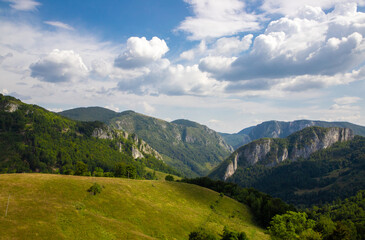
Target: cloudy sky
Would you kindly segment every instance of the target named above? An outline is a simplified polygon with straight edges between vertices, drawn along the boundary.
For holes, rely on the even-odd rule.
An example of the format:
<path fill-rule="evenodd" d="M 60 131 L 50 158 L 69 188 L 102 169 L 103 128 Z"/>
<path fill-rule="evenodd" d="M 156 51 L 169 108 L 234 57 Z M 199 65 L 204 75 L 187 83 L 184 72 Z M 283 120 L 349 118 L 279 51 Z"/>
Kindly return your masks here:
<path fill-rule="evenodd" d="M 53 111 L 59 111 L 77 107 L 100 106 L 117 111 L 132 110 L 169 121 L 181 118 L 193 120 L 221 132 L 237 132 L 244 128 L 268 120 L 284 120 L 308 119 L 332 121 L 348 121 L 365 126 L 365 0 L 147 0 L 92 0 L 84 1 L 64 0 L 60 1 L 32 0 L 0 0 L 0 93 L 14 96 L 25 102 L 39 105 Z"/>

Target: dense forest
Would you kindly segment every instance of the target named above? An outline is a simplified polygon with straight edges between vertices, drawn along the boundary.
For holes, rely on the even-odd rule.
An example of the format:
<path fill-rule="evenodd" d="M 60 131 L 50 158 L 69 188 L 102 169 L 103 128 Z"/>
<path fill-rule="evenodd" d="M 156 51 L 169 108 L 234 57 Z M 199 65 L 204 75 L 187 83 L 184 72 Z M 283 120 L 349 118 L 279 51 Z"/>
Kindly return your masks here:
<path fill-rule="evenodd" d="M 257 221 L 261 226 L 267 228 L 273 239 L 288 240 L 298 239 L 339 240 L 360 240 L 365 239 L 365 190 L 358 191 L 356 195 L 341 201 L 339 199 L 331 203 L 306 209 L 296 209 L 293 205 L 289 205 L 281 200 L 251 188 L 243 188 L 235 184 L 221 181 L 215 181 L 208 178 L 197 178 L 193 179 L 182 179 L 183 182 L 194 184 L 208 188 L 226 195 L 249 206 Z M 199 232 L 194 235 L 204 235 L 204 233 Z M 236 234 L 236 238 L 232 239 L 238 239 L 239 234 Z M 242 234 L 242 239 L 245 239 Z"/>
<path fill-rule="evenodd" d="M 0 173 L 27 172 L 36 172 L 69 174 L 88 175 L 95 174 L 98 176 L 113 176 L 114 174 L 127 177 L 129 175 L 140 178 L 146 177 L 151 179 L 151 174 L 145 171 L 145 167 L 168 173 L 178 174 L 175 170 L 168 166 L 163 162 L 152 155 L 145 154 L 144 158 L 135 160 L 132 156 L 132 148 L 135 143 L 133 134 L 124 139 L 120 131 L 110 131 L 102 122 L 83 122 L 70 120 L 37 106 L 25 104 L 14 98 L 0 95 L 0 153 Z M 110 132 L 112 137 L 108 139 L 100 139 L 92 136 L 94 129 L 103 129 Z"/>

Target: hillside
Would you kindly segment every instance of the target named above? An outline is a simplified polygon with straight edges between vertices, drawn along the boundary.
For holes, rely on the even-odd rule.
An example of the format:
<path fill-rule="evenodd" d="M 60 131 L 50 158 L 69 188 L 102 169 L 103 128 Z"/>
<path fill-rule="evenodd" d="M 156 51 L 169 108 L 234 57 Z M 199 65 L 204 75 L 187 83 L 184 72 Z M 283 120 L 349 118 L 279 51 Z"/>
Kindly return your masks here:
<path fill-rule="evenodd" d="M 252 141 L 262 138 L 284 138 L 295 132 L 299 131 L 307 127 L 313 126 L 326 127 L 335 127 L 348 128 L 352 130 L 355 135 L 365 136 L 365 127 L 346 122 L 327 122 L 323 121 L 301 120 L 297 120 L 292 122 L 274 121 L 270 121 L 264 122 L 256 126 L 249 127 L 244 129 L 237 133 L 231 134 L 221 133 L 221 135 L 229 145 L 236 149 Z"/>
<path fill-rule="evenodd" d="M 116 164 L 121 163 L 133 165 L 137 175 L 143 178 L 145 166 L 158 170 L 173 173 L 176 172 L 163 162 L 158 152 L 153 149 L 143 141 L 134 136 L 124 132 L 111 129 L 101 122 L 82 122 L 71 120 L 37 106 L 25 104 L 14 98 L 6 96 L 0 95 L 0 172 L 4 173 L 9 172 L 51 172 L 69 174 L 75 173 L 77 163 L 80 162 L 87 164 L 87 168 L 84 174 L 95 171 L 97 168 L 107 172 L 113 171 Z"/>
<path fill-rule="evenodd" d="M 250 239 L 269 239 L 269 236 L 264 234 L 264 230 L 254 225 L 249 209 L 245 206 L 227 197 L 222 197 L 216 192 L 194 185 L 174 182 L 85 177 L 58 175 L 36 174 L 1 174 L 0 179 L 0 205 L 2 214 L 0 218 L 0 239 L 64 239 L 187 239 L 190 232 L 194 231 L 200 227 L 205 228 L 208 232 L 216 235 L 221 234 L 224 226 L 236 231 L 244 231 Z M 101 193 L 96 195 L 91 195 L 86 191 L 95 181 L 104 187 Z M 9 198 L 9 204 L 7 216 L 3 215 Z"/>
<path fill-rule="evenodd" d="M 252 187 L 276 197 L 280 198 L 289 203 L 306 206 L 323 202 L 329 202 L 334 200 L 338 197 L 342 199 L 354 195 L 357 191 L 365 188 L 365 138 L 359 136 L 353 137 L 350 130 L 335 128 L 328 128 L 310 127 L 295 133 L 284 139 L 260 139 L 241 147 L 208 176 L 214 178 L 225 179 L 245 187 Z"/>
<path fill-rule="evenodd" d="M 182 119 L 169 122 L 137 113 L 133 111 L 127 111 L 114 115 L 114 113 L 110 114 L 110 110 L 99 108 L 77 108 L 62 112 L 60 114 L 74 119 L 89 120 L 94 120 L 99 119 L 104 112 L 109 114 L 104 122 L 113 128 L 135 134 L 146 142 L 160 153 L 161 153 L 165 162 L 174 168 L 178 170 L 185 176 L 189 177 L 204 176 L 226 158 L 233 151 L 232 147 L 227 144 L 219 134 L 203 125 L 187 120 Z"/>
<path fill-rule="evenodd" d="M 100 121 L 106 123 L 112 118 L 118 115 L 118 113 L 108 109 L 100 107 L 88 107 L 84 108 L 78 108 L 64 111 L 57 113 L 63 116 L 74 120 L 83 121 Z"/>

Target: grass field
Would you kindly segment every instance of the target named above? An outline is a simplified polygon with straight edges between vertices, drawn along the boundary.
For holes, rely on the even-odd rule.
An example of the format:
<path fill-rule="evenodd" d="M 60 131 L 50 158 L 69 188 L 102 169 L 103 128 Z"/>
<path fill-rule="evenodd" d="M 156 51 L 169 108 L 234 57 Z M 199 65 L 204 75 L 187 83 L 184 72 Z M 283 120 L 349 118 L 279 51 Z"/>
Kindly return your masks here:
<path fill-rule="evenodd" d="M 200 227 L 204 227 L 208 231 L 217 235 L 221 233 L 224 226 L 237 231 L 244 231 L 250 239 L 269 239 L 268 235 L 264 234 L 264 230 L 256 226 L 247 207 L 227 197 L 220 197 L 218 193 L 198 186 L 174 182 L 137 180 L 114 178 L 99 178 L 44 174 L 1 174 L 0 179 L 0 239 L 187 239 L 190 232 Z M 104 187 L 101 193 L 94 196 L 86 191 L 95 181 Z M 4 216 L 8 205 L 7 217 Z"/>

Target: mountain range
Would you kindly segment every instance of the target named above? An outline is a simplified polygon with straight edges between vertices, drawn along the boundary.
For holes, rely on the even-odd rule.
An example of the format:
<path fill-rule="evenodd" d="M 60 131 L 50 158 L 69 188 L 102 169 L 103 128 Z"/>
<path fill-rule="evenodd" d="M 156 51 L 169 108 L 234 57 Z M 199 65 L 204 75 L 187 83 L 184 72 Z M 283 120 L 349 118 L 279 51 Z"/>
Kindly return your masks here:
<path fill-rule="evenodd" d="M 88 121 L 101 120 L 112 128 L 125 131 L 131 134 L 135 134 L 146 142 L 160 153 L 166 163 L 181 172 L 183 176 L 191 177 L 204 176 L 226 158 L 233 150 L 231 146 L 225 143 L 224 139 L 216 132 L 203 125 L 187 120 L 182 119 L 169 122 L 134 112 L 135 111 L 126 111 L 118 113 L 102 108 L 94 107 L 89 108 L 77 108 L 58 113 L 61 115 L 76 120 Z"/>
<path fill-rule="evenodd" d="M 348 128 L 337 128 L 307 127 L 284 138 L 262 138 L 249 143 L 239 148 L 213 171 L 208 176 L 212 178 L 233 182 L 245 187 L 252 187 L 296 205 L 304 205 L 317 204 L 321 202 L 329 202 L 334 200 L 338 197 L 343 198 L 354 195 L 359 190 L 365 188 L 365 137 L 355 136 L 354 131 Z"/>
<path fill-rule="evenodd" d="M 224 140 L 235 149 L 236 149 L 248 143 L 257 139 L 264 138 L 284 138 L 295 132 L 299 131 L 307 127 L 315 126 L 324 127 L 339 127 L 352 129 L 355 135 L 365 136 L 365 127 L 354 124 L 347 122 L 328 122 L 324 121 L 302 120 L 298 120 L 289 122 L 279 121 L 267 121 L 257 125 L 246 128 L 237 133 L 231 134 L 224 133 L 220 133 Z"/>

